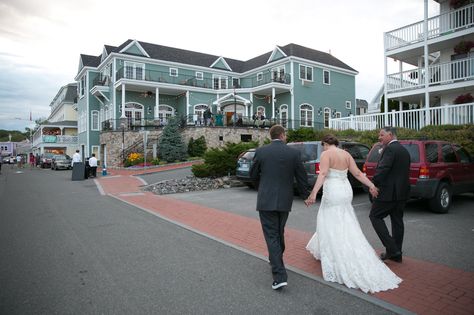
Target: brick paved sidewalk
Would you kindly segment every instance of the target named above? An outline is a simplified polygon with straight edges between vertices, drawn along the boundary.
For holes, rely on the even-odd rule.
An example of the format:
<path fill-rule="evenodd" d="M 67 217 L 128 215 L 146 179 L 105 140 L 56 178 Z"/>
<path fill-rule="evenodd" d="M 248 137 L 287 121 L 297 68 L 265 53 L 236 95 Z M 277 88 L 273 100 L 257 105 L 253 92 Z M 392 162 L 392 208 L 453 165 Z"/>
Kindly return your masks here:
<path fill-rule="evenodd" d="M 106 176 L 95 180 L 102 193 L 107 194 L 174 222 L 249 251 L 264 257 L 268 256 L 260 224 L 258 220 L 215 209 L 209 208 L 184 201 L 141 191 L 139 187 L 144 183 L 133 174 L 142 174 L 142 170 L 127 174 L 118 170 L 114 172 L 115 176 Z M 377 293 L 370 296 L 419 314 L 474 314 L 474 273 L 464 271 L 437 264 L 409 258 L 404 256 L 403 264 L 388 261 L 388 265 L 403 281 L 398 289 Z M 320 262 L 304 249 L 312 234 L 292 229 L 286 228 L 285 234 L 286 240 L 285 264 L 315 276 L 322 277 Z M 159 170 L 168 170 L 180 166 L 176 165 Z"/>

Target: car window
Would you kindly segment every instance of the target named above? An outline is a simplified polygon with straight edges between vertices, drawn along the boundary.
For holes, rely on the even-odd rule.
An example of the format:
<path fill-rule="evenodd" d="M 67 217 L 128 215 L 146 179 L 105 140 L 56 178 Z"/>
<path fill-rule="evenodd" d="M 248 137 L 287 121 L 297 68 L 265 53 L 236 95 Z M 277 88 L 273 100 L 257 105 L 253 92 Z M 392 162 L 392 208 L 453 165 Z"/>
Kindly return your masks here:
<path fill-rule="evenodd" d="M 377 146 L 376 144 L 370 152 L 370 156 L 369 154 L 367 161 L 370 162 L 377 163 L 381 155 L 382 151 L 382 145 L 378 144 Z"/>
<path fill-rule="evenodd" d="M 355 159 L 360 159 L 362 158 L 358 149 L 356 145 L 350 144 L 345 144 L 341 147 L 346 151 Z"/>
<path fill-rule="evenodd" d="M 361 159 L 366 159 L 369 152 L 370 151 L 368 147 L 361 145 L 357 145 Z"/>
<path fill-rule="evenodd" d="M 305 143 L 307 144 L 301 143 L 290 143 L 289 145 L 293 148 L 301 152 L 301 157 L 302 161 L 317 160 L 318 158 L 318 146 L 319 145 L 310 143 L 311 144 Z"/>
<path fill-rule="evenodd" d="M 419 148 L 418 144 L 415 144 L 410 143 L 406 144 L 402 144 L 407 150 L 410 156 L 410 159 L 411 163 L 419 163 L 420 161 L 420 155 Z"/>
<path fill-rule="evenodd" d="M 242 158 L 249 160 L 253 159 L 254 155 L 255 155 L 255 151 L 248 151 L 244 153 L 241 157 Z"/>
<path fill-rule="evenodd" d="M 455 145 L 454 148 L 455 152 L 459 155 L 461 163 L 470 163 L 471 161 L 470 155 L 469 154 L 466 150 L 461 147 L 457 145 Z"/>
<path fill-rule="evenodd" d="M 457 158 L 453 149 L 450 144 L 443 144 L 442 147 L 442 153 L 443 161 L 447 163 L 453 163 L 457 162 Z"/>
<path fill-rule="evenodd" d="M 434 143 L 428 143 L 426 144 L 425 145 L 425 149 L 426 161 L 429 163 L 437 163 L 438 161 L 438 144 Z"/>

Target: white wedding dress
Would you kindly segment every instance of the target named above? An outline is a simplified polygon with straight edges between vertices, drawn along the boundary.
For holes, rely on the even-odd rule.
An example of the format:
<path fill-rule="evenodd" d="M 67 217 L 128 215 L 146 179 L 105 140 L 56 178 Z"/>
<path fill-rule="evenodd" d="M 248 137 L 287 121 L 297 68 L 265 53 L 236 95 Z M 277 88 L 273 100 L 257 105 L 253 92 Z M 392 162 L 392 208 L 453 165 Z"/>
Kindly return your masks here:
<path fill-rule="evenodd" d="M 336 282 L 345 285 L 350 288 L 358 288 L 364 292 L 377 292 L 397 288 L 402 279 L 396 276 L 380 259 L 363 234 L 351 203 L 353 196 L 352 188 L 347 178 L 347 170 L 330 169 L 323 185 L 323 195 L 317 218 L 316 232 L 305 248 L 312 253 L 315 258 L 321 261 L 323 277 L 326 281 Z"/>

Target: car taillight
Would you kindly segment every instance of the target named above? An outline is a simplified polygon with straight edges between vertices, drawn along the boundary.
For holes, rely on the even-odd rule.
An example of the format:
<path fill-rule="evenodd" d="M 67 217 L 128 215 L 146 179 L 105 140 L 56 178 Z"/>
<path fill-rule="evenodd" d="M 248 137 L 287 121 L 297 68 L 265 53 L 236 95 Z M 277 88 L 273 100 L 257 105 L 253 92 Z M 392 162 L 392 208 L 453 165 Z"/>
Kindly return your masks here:
<path fill-rule="evenodd" d="M 315 174 L 319 174 L 320 172 L 320 163 L 318 162 L 316 163 L 315 164 Z"/>
<path fill-rule="evenodd" d="M 419 172 L 419 178 L 421 179 L 425 179 L 429 178 L 429 168 L 426 166 L 424 165 L 420 167 Z"/>
<path fill-rule="evenodd" d="M 367 171 L 367 167 L 365 163 L 363 165 L 362 171 L 365 175 Z"/>

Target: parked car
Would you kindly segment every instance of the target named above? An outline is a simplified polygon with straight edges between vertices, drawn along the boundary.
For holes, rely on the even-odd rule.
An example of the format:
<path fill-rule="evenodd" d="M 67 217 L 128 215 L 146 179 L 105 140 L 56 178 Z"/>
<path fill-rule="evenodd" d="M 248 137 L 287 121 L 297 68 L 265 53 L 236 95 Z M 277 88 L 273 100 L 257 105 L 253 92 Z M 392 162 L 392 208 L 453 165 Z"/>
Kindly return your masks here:
<path fill-rule="evenodd" d="M 45 153 L 41 155 L 40 160 L 40 167 L 42 168 L 51 167 L 51 160 L 53 156 L 53 154 L 51 153 Z"/>
<path fill-rule="evenodd" d="M 241 153 L 238 158 L 236 172 L 236 176 L 238 180 L 239 180 L 248 186 L 252 188 L 257 188 L 258 184 L 253 181 L 250 176 L 250 166 L 251 168 L 253 162 L 253 158 L 255 154 L 256 149 L 250 149 Z"/>
<path fill-rule="evenodd" d="M 72 163 L 72 159 L 70 156 L 63 154 L 59 155 L 54 155 L 51 160 L 51 169 L 53 170 L 66 169 L 70 169 L 72 168 L 71 163 Z"/>
<path fill-rule="evenodd" d="M 458 145 L 444 141 L 426 140 L 398 140 L 408 151 L 411 157 L 410 172 L 410 181 L 411 189 L 410 196 L 413 198 L 428 200 L 430 208 L 433 212 L 440 213 L 447 213 L 451 205 L 453 195 L 468 192 L 474 192 L 474 160 L 465 149 Z M 364 171 L 370 180 L 374 176 L 377 164 L 382 152 L 382 144 L 376 143 L 372 148 L 368 156 L 364 166 Z"/>
<path fill-rule="evenodd" d="M 288 143 L 289 146 L 301 152 L 301 158 L 308 177 L 308 182 L 311 188 L 313 187 L 320 172 L 320 156 L 323 151 L 323 147 L 321 141 L 310 141 L 308 142 L 300 142 Z M 236 172 L 237 179 L 238 179 L 251 187 L 257 186 L 252 181 L 250 177 L 249 172 L 255 152 L 255 148 L 244 152 L 239 157 Z M 365 161 L 370 150 L 370 148 L 362 143 L 347 141 L 339 141 L 339 147 L 349 152 L 354 159 L 358 167 L 362 170 Z M 353 188 L 359 188 L 364 185 L 358 181 L 349 172 L 349 180 Z"/>
<path fill-rule="evenodd" d="M 3 157 L 2 162 L 2 163 L 7 164 L 13 164 L 17 161 L 16 160 L 14 157 L 6 156 L 7 157 Z"/>

